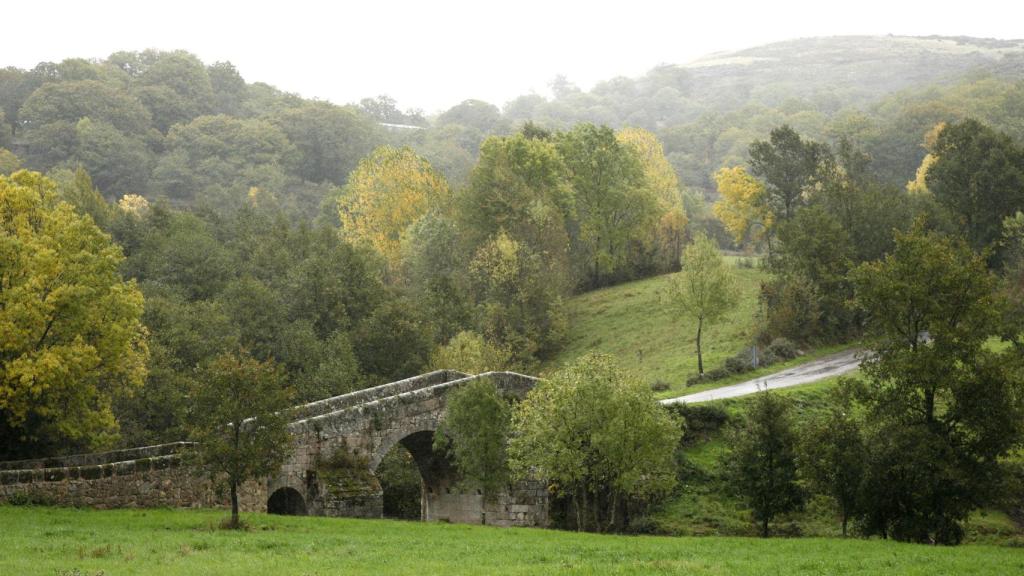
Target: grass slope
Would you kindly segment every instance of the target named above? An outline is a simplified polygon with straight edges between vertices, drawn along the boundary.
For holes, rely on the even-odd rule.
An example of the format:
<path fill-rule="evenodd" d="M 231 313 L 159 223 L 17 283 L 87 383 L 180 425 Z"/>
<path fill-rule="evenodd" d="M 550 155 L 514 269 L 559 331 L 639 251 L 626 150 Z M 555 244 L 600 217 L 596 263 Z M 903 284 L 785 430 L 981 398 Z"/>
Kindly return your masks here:
<path fill-rule="evenodd" d="M 24 507 L 0 507 L 0 574 L 237 575 L 410 574 L 688 574 L 695 575 L 836 574 L 977 575 L 1023 573 L 1024 555 L 1012 549 L 981 546 L 946 548 L 858 540 L 812 539 L 681 538 L 609 536 L 531 529 L 505 529 L 474 526 L 321 518 L 250 516 L 252 530 L 240 533 L 212 529 L 224 515 L 223 511 L 118 510 L 104 511 Z"/>
<path fill-rule="evenodd" d="M 839 347 L 818 349 L 791 362 L 774 365 L 749 373 L 688 388 L 684 385 L 687 378 L 698 373 L 695 347 L 696 321 L 678 317 L 665 306 L 664 299 L 673 275 L 665 275 L 598 290 L 575 296 L 567 302 L 570 324 L 568 340 L 562 351 L 542 368 L 542 372 L 550 372 L 592 351 L 614 355 L 620 364 L 650 383 L 662 381 L 670 385 L 670 390 L 659 393 L 659 397 L 668 397 L 722 386 L 762 376 L 843 349 Z M 722 366 L 727 358 L 750 346 L 754 335 L 760 285 L 769 275 L 758 267 L 739 267 L 740 258 L 728 257 L 728 262 L 733 266 L 738 280 L 739 302 L 720 322 L 705 328 L 703 346 L 705 371 Z"/>

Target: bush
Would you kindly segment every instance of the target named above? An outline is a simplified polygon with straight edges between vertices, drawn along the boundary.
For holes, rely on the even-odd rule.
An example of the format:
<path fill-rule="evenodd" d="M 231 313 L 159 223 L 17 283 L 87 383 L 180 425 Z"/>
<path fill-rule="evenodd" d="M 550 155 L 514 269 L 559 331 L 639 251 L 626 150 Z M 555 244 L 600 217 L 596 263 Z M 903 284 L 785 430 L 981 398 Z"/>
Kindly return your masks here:
<path fill-rule="evenodd" d="M 683 444 L 691 444 L 706 439 L 724 427 L 729 422 L 729 416 L 725 409 L 715 406 L 701 404 L 691 405 L 683 403 L 669 404 L 666 408 L 682 419 L 683 435 Z"/>
<path fill-rule="evenodd" d="M 667 382 L 659 379 L 651 383 L 650 387 L 652 391 L 657 392 L 666 391 L 670 389 L 670 384 Z"/>
<path fill-rule="evenodd" d="M 777 337 L 771 341 L 766 351 L 766 355 L 771 353 L 776 358 L 782 360 L 791 360 L 801 355 L 801 351 L 797 347 L 792 341 L 784 337 Z"/>
<path fill-rule="evenodd" d="M 709 370 L 702 376 L 699 374 L 695 374 L 686 379 L 686 386 L 694 386 L 706 382 L 713 382 L 716 380 L 720 380 L 727 378 L 733 374 L 729 369 L 724 366 L 713 370 Z"/>
<path fill-rule="evenodd" d="M 747 352 L 744 351 L 737 355 L 729 358 L 725 361 L 725 370 L 733 374 L 740 374 L 751 370 L 752 366 Z"/>

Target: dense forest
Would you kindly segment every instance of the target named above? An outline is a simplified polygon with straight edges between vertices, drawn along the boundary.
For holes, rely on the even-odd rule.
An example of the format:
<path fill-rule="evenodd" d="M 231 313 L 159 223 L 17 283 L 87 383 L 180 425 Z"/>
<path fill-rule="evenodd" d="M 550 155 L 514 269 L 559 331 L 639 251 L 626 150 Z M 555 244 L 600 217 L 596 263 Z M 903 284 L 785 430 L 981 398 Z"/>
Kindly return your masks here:
<path fill-rule="evenodd" d="M 689 245 L 762 253 L 771 279 L 762 285 L 755 340 L 821 344 L 870 337 L 884 343 L 927 336 L 944 347 L 942 357 L 927 358 L 923 381 L 954 367 L 966 381 L 1015 381 L 1014 362 L 997 363 L 983 345 L 991 337 L 1019 350 L 1024 251 L 1024 50 L 1020 43 L 965 39 L 847 38 L 788 42 L 681 66 L 661 65 L 639 79 L 616 78 L 585 92 L 559 77 L 549 98 L 527 94 L 499 107 L 472 99 L 432 117 L 382 96 L 343 106 L 304 98 L 243 79 L 230 63 L 206 64 L 187 52 L 120 52 L 98 61 L 77 59 L 0 70 L 0 167 L 5 233 L 0 309 L 5 373 L 0 384 L 0 459 L 178 440 L 187 435 L 191 396 L 217 356 L 238 351 L 278 366 L 294 402 L 318 399 L 438 368 L 536 370 L 563 346 L 568 322 L 563 301 L 575 293 L 678 270 Z M 988 475 L 991 463 L 1019 444 L 1020 424 L 986 422 L 973 403 L 959 408 L 956 388 L 947 404 L 927 404 L 928 438 L 960 450 L 961 433 L 982 444 L 962 453 L 971 474 Z M 883 356 L 868 371 L 880 380 L 900 382 L 916 357 Z M 894 291 L 917 297 L 955 293 L 919 310 L 893 311 L 885 303 Z M 932 267 L 936 286 L 903 285 L 916 265 Z M 909 416 L 885 413 L 884 397 L 865 400 L 885 423 L 899 428 Z M 915 331 L 879 320 L 903 311 Z M 917 439 L 907 436 L 887 444 L 889 458 Z M 1017 403 L 989 415 L 1013 420 Z M 935 431 L 942 418 L 956 433 Z"/>

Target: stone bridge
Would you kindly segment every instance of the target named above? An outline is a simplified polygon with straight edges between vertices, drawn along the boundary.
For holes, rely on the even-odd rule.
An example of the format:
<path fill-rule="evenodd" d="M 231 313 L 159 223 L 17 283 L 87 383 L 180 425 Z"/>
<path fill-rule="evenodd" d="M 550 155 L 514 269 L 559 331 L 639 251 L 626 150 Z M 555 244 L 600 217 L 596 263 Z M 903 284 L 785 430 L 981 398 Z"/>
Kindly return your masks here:
<path fill-rule="evenodd" d="M 383 516 L 383 491 L 375 472 L 388 451 L 400 443 L 413 457 L 421 476 L 421 518 L 425 520 L 529 526 L 547 524 L 547 492 L 543 485 L 521 482 L 487 503 L 478 492 L 459 491 L 457 470 L 446 455 L 432 451 L 433 435 L 445 413 L 449 391 L 474 379 L 490 378 L 507 398 L 522 399 L 537 379 L 509 372 L 493 372 L 472 376 L 453 371 L 443 370 L 299 406 L 292 409 L 292 445 L 285 463 L 277 474 L 241 487 L 240 504 L 244 511 L 265 511 L 273 513 L 379 518 Z M 225 498 L 201 472 L 191 467 L 183 457 L 191 444 L 177 443 L 158 446 L 60 458 L 0 463 L 0 500 L 22 500 L 95 507 L 169 506 L 180 507 L 224 505 Z"/>

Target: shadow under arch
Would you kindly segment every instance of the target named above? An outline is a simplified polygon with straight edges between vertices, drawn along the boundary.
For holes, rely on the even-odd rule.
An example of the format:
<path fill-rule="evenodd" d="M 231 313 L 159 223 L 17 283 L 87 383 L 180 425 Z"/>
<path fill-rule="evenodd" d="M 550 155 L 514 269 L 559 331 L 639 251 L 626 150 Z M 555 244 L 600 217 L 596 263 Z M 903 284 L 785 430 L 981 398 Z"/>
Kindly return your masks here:
<path fill-rule="evenodd" d="M 377 460 L 373 472 L 381 483 L 385 517 L 427 520 L 444 520 L 450 518 L 444 506 L 438 506 L 446 497 L 453 493 L 454 487 L 458 480 L 458 474 L 454 463 L 446 453 L 434 451 L 434 430 L 420 430 L 409 434 L 392 443 Z M 411 503 L 402 501 L 413 496 L 410 492 L 416 489 L 410 486 L 410 467 L 418 478 L 419 513 L 410 513 Z"/>
<path fill-rule="evenodd" d="M 298 490 L 290 487 L 285 487 L 275 490 L 269 498 L 267 504 L 267 514 L 290 515 L 295 515 L 302 516 L 307 515 L 307 506 L 305 500 Z"/>

